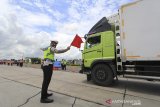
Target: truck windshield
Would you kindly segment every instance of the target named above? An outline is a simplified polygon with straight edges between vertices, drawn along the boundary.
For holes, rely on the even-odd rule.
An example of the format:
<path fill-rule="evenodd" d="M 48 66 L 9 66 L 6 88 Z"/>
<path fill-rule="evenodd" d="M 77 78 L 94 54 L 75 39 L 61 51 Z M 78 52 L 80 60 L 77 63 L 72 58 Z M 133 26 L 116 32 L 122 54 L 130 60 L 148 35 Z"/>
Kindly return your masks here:
<path fill-rule="evenodd" d="M 98 44 L 100 44 L 101 41 L 99 40 L 101 40 L 100 37 L 101 36 L 96 36 L 88 38 L 88 39 L 86 43 L 86 48 L 90 48 Z"/>

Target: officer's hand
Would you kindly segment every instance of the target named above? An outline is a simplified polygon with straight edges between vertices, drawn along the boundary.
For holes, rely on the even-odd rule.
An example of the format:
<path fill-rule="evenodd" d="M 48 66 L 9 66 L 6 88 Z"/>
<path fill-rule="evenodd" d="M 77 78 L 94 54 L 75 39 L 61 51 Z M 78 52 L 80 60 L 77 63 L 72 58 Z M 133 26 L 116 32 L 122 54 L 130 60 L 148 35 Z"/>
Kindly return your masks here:
<path fill-rule="evenodd" d="M 70 49 L 71 46 L 68 46 L 67 49 L 67 50 L 71 50 Z"/>

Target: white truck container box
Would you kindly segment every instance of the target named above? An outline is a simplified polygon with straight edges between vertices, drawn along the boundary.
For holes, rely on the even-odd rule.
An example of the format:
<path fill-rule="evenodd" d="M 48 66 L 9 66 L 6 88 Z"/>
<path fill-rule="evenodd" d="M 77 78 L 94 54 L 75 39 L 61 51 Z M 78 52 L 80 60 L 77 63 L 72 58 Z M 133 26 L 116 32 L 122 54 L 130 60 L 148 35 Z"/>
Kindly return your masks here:
<path fill-rule="evenodd" d="M 123 62 L 128 61 L 137 61 L 135 60 L 142 61 L 160 61 L 160 0 L 140 0 L 138 1 L 121 6 L 121 7 L 119 10 L 120 20 L 119 18 L 120 24 L 121 44 L 122 60 Z"/>

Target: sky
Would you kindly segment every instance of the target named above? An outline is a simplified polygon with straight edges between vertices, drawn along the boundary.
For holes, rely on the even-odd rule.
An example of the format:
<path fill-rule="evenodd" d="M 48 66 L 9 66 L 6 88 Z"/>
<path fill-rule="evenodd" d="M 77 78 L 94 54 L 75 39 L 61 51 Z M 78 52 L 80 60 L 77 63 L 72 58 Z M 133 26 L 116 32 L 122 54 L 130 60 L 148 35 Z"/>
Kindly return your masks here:
<path fill-rule="evenodd" d="M 132 0 L 1 0 L 0 5 L 0 59 L 20 59 L 26 57 L 39 57 L 43 58 L 43 52 L 39 49 L 50 45 L 50 40 L 58 40 L 59 42 L 57 49 L 64 49 L 68 47 L 71 43 L 77 33 L 81 38 L 89 31 L 94 24 L 98 22 L 101 18 L 105 16 L 107 17 L 114 14 L 118 12 L 119 7 L 122 5 L 134 1 Z M 56 54 L 55 57 L 57 59 L 80 59 L 82 55 L 80 50 L 74 47 L 70 47 L 72 48 L 67 52 L 62 54 Z"/>

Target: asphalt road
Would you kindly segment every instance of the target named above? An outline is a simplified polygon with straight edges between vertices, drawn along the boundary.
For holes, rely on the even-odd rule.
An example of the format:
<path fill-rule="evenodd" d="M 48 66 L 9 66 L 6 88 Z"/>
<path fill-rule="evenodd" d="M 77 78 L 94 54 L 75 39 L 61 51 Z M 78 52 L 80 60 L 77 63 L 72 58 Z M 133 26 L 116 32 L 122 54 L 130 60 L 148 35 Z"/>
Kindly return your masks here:
<path fill-rule="evenodd" d="M 0 65 L 0 107 L 56 107 L 103 107 L 107 106 L 114 107 L 134 107 L 132 106 L 139 107 L 159 107 L 160 103 L 160 82 L 151 82 L 143 80 L 138 80 L 123 78 L 119 78 L 118 83 L 117 81 L 110 87 L 103 87 L 95 85 L 91 82 L 86 82 L 86 76 L 82 74 L 69 72 L 59 71 L 54 71 L 52 79 L 49 88 L 50 92 L 53 92 L 54 95 L 51 97 L 55 100 L 54 103 L 48 104 L 44 104 L 40 103 L 40 95 L 42 80 L 42 73 L 41 69 L 31 68 L 25 67 L 21 68 L 16 66 L 12 66 Z"/>

